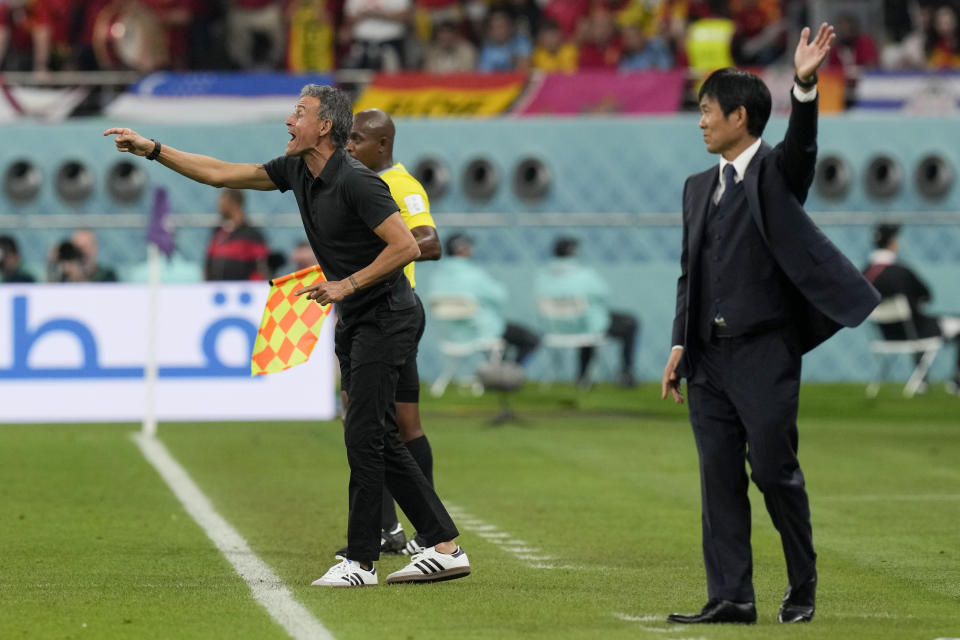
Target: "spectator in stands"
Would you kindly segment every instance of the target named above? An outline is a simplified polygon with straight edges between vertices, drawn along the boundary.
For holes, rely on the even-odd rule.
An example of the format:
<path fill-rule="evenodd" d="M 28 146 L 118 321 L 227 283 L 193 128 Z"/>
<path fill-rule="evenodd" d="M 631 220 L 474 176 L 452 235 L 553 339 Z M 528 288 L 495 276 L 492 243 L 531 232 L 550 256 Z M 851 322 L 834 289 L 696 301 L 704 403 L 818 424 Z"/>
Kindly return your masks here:
<path fill-rule="evenodd" d="M 858 19 L 851 13 L 841 13 L 836 20 L 836 39 L 833 47 L 830 52 L 826 63 L 828 68 L 842 69 L 847 76 L 855 74 L 858 69 L 878 66 L 879 59 L 876 44 L 870 35 L 861 31 Z"/>
<path fill-rule="evenodd" d="M 435 268 L 429 287 L 429 296 L 452 294 L 473 296 L 478 304 L 477 317 L 478 328 L 483 338 L 493 338 L 502 337 L 507 346 L 507 356 L 521 366 L 539 344 L 540 338 L 531 330 L 517 323 L 507 321 L 503 314 L 508 302 L 506 288 L 473 262 L 473 243 L 469 237 L 461 233 L 456 233 L 447 238 L 444 257 Z"/>
<path fill-rule="evenodd" d="M 462 34 L 461 26 L 458 22 L 444 20 L 433 24 L 433 40 L 425 53 L 424 62 L 424 70 L 433 73 L 458 73 L 475 71 L 477 64 L 477 51 L 475 46 L 466 38 Z"/>
<path fill-rule="evenodd" d="M 960 31 L 958 31 L 958 20 L 956 10 L 952 5 L 945 4 L 936 8 L 933 14 L 932 30 L 928 33 L 926 48 L 928 67 L 938 69 L 947 69 L 960 67 Z"/>
<path fill-rule="evenodd" d="M 123 0 L 82 0 L 77 4 L 82 5 L 76 10 L 80 17 L 81 27 L 78 34 L 75 34 L 72 50 L 73 64 L 82 71 L 96 70 L 100 68 L 100 64 L 94 43 L 97 27 L 108 19 L 116 10 L 122 4 Z"/>
<path fill-rule="evenodd" d="M 564 40 L 571 41 L 578 33 L 578 27 L 589 12 L 591 4 L 590 0 L 548 0 L 543 10 L 543 16 L 558 25 L 561 30 Z"/>
<path fill-rule="evenodd" d="M 413 18 L 413 0 L 346 0 L 344 6 L 344 20 L 339 37 L 349 42 L 349 49 L 341 66 L 348 68 L 358 68 L 389 72 L 398 71 L 406 66 L 406 41 Z"/>
<path fill-rule="evenodd" d="M 334 34 L 332 13 L 328 8 L 328 0 L 291 0 L 287 10 L 288 28 L 287 66 L 290 71 L 299 72 L 316 71 L 327 72 L 335 69 L 334 52 Z"/>
<path fill-rule="evenodd" d="M 886 45 L 882 52 L 882 65 L 888 69 L 920 69 L 926 66 L 926 49 L 927 37 L 930 26 L 932 13 L 930 8 L 915 3 L 910 10 L 910 22 L 911 28 L 899 42 L 894 41 Z"/>
<path fill-rule="evenodd" d="M 533 41 L 540 30 L 542 18 L 542 11 L 537 0 L 502 0 L 505 7 L 508 8 L 514 17 L 514 25 L 517 33 L 526 36 L 529 40 Z"/>
<path fill-rule="evenodd" d="M 52 246 L 48 253 L 47 278 L 48 282 L 89 282 L 84 267 L 84 257 L 80 250 L 69 240 L 65 240 Z"/>
<path fill-rule="evenodd" d="M 602 6 L 595 8 L 585 20 L 584 38 L 580 48 L 579 63 L 579 68 L 592 70 L 603 69 L 613 70 L 617 68 L 620 62 L 623 46 L 613 13 Z"/>
<path fill-rule="evenodd" d="M 90 229 L 85 228 L 75 231 L 70 238 L 70 243 L 79 251 L 82 274 L 81 280 L 91 282 L 114 282 L 118 280 L 115 270 L 98 262 L 98 241 L 94 232 Z"/>
<path fill-rule="evenodd" d="M 542 24 L 536 40 L 536 45 L 532 57 L 532 67 L 539 71 L 550 73 L 561 72 L 572 73 L 578 69 L 578 58 L 579 54 L 577 46 L 564 38 L 563 31 L 555 21 L 547 19 Z"/>
<path fill-rule="evenodd" d="M 617 379 L 619 385 L 630 388 L 636 384 L 634 374 L 634 354 L 640 324 L 634 315 L 624 311 L 609 310 L 610 288 L 595 270 L 579 262 L 576 258 L 578 242 L 575 238 L 561 237 L 554 242 L 553 259 L 537 273 L 534 286 L 535 297 L 561 298 L 582 297 L 587 301 L 586 322 L 586 333 L 606 334 L 621 344 L 620 370 Z M 590 365 L 597 349 L 593 346 L 580 348 L 577 384 L 582 388 L 587 388 L 592 384 L 589 375 Z"/>
<path fill-rule="evenodd" d="M 316 265 L 317 261 L 312 249 L 308 242 L 302 241 L 295 245 L 290 254 L 290 271 L 298 271 Z"/>
<path fill-rule="evenodd" d="M 640 71 L 652 69 L 670 69 L 673 65 L 673 55 L 667 43 L 660 38 L 647 36 L 641 27 L 634 25 L 628 25 L 621 28 L 621 34 L 623 45 L 623 52 L 619 66 L 621 71 Z"/>
<path fill-rule="evenodd" d="M 285 45 L 284 0 L 233 0 L 229 5 L 226 24 L 227 30 L 228 53 L 232 61 L 241 69 L 260 70 L 273 70 L 279 68 L 286 49 Z"/>
<path fill-rule="evenodd" d="M 782 20 L 779 4 L 768 2 L 761 5 L 760 0 L 742 0 L 740 9 L 732 14 L 735 30 L 731 46 L 732 53 L 735 63 L 742 66 L 767 66 L 779 60 L 786 51 L 786 26 Z"/>
<path fill-rule="evenodd" d="M 882 325 L 885 339 L 894 340 L 940 336 L 955 343 L 957 347 L 957 359 L 952 378 L 948 385 L 949 392 L 960 396 L 960 317 L 946 316 L 937 317 L 925 314 L 923 307 L 933 299 L 928 287 L 913 270 L 898 260 L 900 225 L 882 224 L 874 229 L 874 244 L 876 249 L 871 253 L 868 266 L 864 270 L 864 275 L 876 288 L 884 299 L 899 295 L 905 295 L 911 308 L 913 322 L 916 335 L 912 337 L 907 327 L 899 325 Z"/>
<path fill-rule="evenodd" d="M 0 2 L 0 64 L 1 69 L 11 71 L 49 71 L 53 42 L 53 29 L 54 11 L 61 8 L 61 1 L 19 0 L 21 1 Z"/>
<path fill-rule="evenodd" d="M 266 278 L 270 272 L 267 262 L 269 249 L 260 230 L 250 225 L 247 220 L 244 206 L 245 198 L 243 190 L 222 189 L 219 199 L 220 226 L 213 231 L 207 247 L 204 274 L 205 280 L 261 280 Z"/>
<path fill-rule="evenodd" d="M 167 63 L 165 67 L 169 69 L 182 70 L 187 69 L 190 56 L 190 27 L 194 20 L 196 7 L 198 0 L 140 0 L 141 4 L 153 11 L 152 16 L 162 29 L 161 40 L 167 53 Z"/>
<path fill-rule="evenodd" d="M 2 235 L 0 238 L 0 282 L 7 283 L 30 283 L 35 282 L 35 277 L 23 269 L 21 265 L 21 258 L 18 245 L 14 238 L 8 235 Z"/>
<path fill-rule="evenodd" d="M 461 35 L 467 36 L 466 26 L 464 22 L 465 6 L 460 0 L 415 0 L 416 10 L 416 15 L 415 19 L 417 36 L 422 42 L 429 42 L 433 40 L 436 28 L 443 23 L 453 23 L 459 26 Z M 487 9 L 483 8 L 484 14 Z"/>
<path fill-rule="evenodd" d="M 529 69 L 532 47 L 530 39 L 525 35 L 516 32 L 514 19 L 510 11 L 501 7 L 491 9 L 487 18 L 484 43 L 480 51 L 477 70 L 488 72 L 503 71 L 525 71 Z"/>

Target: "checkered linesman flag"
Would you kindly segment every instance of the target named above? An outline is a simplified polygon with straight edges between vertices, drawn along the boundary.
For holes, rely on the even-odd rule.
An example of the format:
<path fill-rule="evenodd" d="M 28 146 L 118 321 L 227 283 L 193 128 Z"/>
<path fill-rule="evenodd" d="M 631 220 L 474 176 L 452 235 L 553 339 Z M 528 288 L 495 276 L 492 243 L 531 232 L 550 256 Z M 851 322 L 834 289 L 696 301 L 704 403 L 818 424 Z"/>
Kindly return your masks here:
<path fill-rule="evenodd" d="M 331 304 L 321 305 L 305 296 L 296 296 L 292 292 L 326 278 L 318 264 L 295 272 L 273 279 L 251 357 L 251 376 L 285 370 L 306 361 L 309 357 L 317 341 L 323 324 L 331 309 Z"/>

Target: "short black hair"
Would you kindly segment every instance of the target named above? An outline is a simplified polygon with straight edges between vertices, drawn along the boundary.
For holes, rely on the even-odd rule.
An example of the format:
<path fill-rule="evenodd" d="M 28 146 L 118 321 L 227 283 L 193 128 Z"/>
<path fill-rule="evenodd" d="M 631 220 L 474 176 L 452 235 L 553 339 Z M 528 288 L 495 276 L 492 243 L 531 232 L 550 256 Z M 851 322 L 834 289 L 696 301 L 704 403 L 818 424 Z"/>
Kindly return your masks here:
<path fill-rule="evenodd" d="M 559 258 L 568 257 L 575 255 L 579 244 L 576 238 L 568 237 L 560 237 L 555 241 L 553 251 L 554 256 Z"/>
<path fill-rule="evenodd" d="M 884 249 L 888 247 L 894 238 L 898 237 L 901 227 L 899 224 L 880 224 L 875 227 L 873 235 L 874 244 L 876 249 Z"/>
<path fill-rule="evenodd" d="M 0 258 L 4 255 L 19 255 L 19 249 L 14 237 L 7 235 L 0 235 Z"/>
<path fill-rule="evenodd" d="M 57 250 L 57 261 L 69 261 L 82 260 L 84 256 L 78 247 L 68 240 L 65 240 L 58 245 Z"/>
<path fill-rule="evenodd" d="M 445 253 L 448 255 L 456 255 L 462 248 L 472 247 L 472 241 L 465 233 L 455 233 L 447 239 L 445 246 Z"/>
<path fill-rule="evenodd" d="M 751 136 L 760 137 L 769 119 L 772 108 L 772 99 L 768 88 L 761 78 L 754 74 L 727 67 L 714 72 L 703 82 L 698 95 L 698 103 L 706 97 L 716 99 L 725 118 L 742 105 L 745 109 L 747 114 L 747 131 Z"/>

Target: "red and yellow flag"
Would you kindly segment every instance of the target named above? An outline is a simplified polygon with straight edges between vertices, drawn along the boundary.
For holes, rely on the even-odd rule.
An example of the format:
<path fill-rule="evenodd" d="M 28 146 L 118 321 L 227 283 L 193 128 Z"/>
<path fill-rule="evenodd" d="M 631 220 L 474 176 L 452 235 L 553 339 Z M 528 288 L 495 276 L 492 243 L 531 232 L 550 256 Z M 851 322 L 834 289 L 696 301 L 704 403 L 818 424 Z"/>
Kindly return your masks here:
<path fill-rule="evenodd" d="M 305 296 L 296 296 L 292 292 L 316 282 L 326 280 L 319 264 L 273 279 L 251 357 L 251 376 L 281 371 L 306 361 L 309 357 L 317 341 L 323 323 L 330 311 L 331 305 L 321 305 Z"/>
<path fill-rule="evenodd" d="M 489 73 L 437 74 L 413 72 L 398 73 L 380 73 L 366 87 L 354 103 L 354 113 L 370 108 L 379 108 L 394 116 L 415 117 L 433 116 L 438 117 L 471 117 L 492 116 L 504 113 L 520 94 L 526 84 L 527 73 Z"/>

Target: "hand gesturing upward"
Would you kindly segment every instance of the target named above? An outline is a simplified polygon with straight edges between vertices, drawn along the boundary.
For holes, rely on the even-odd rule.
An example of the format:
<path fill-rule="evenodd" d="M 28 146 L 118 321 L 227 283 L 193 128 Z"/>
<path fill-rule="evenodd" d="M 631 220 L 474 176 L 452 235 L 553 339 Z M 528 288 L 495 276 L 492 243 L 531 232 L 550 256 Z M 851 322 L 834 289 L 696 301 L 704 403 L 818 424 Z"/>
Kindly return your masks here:
<path fill-rule="evenodd" d="M 809 27 L 803 27 L 796 49 L 794 59 L 796 76 L 802 81 L 809 81 L 829 52 L 832 44 L 836 37 L 833 27 L 824 22 L 811 42 L 810 37 L 811 31 Z"/>

